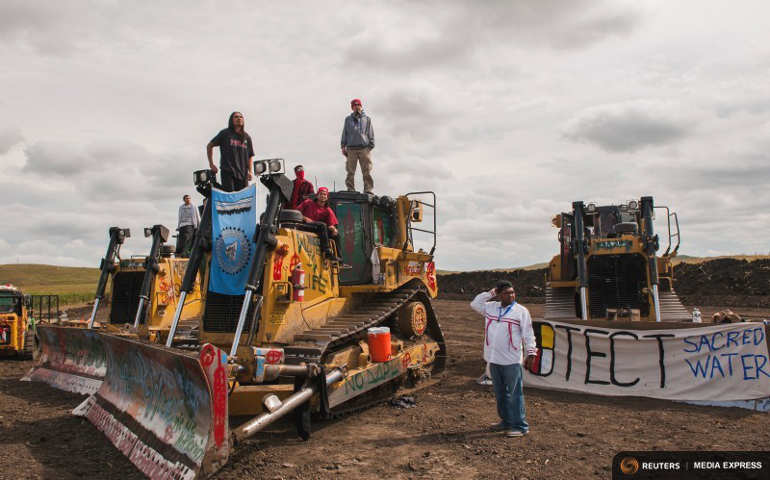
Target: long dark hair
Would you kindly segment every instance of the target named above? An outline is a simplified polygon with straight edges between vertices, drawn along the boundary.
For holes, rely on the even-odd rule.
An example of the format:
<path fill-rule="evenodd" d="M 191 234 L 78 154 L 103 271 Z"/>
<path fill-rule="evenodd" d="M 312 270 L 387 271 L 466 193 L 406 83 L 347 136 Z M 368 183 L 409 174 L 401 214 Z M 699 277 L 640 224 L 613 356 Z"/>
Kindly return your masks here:
<path fill-rule="evenodd" d="M 236 111 L 235 111 L 231 113 L 231 114 L 228 121 L 228 128 L 232 130 L 233 132 L 237 133 L 234 126 L 233 122 L 233 118 L 235 114 L 240 114 L 243 116 L 242 112 Z M 244 122 L 243 131 L 239 134 L 244 137 L 245 131 L 245 120 L 244 118 Z"/>

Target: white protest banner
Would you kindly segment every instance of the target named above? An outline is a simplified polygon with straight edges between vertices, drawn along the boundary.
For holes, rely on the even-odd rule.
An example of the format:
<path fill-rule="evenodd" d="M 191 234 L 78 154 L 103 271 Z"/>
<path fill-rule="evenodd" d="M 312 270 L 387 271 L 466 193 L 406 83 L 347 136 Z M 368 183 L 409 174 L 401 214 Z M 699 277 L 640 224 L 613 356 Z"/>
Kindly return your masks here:
<path fill-rule="evenodd" d="M 649 330 L 615 329 L 548 321 L 534 321 L 533 326 L 540 351 L 534 369 L 535 373 L 526 372 L 524 378 L 525 386 L 581 392 L 609 396 L 636 396 L 675 400 L 697 400 L 716 401 L 757 399 L 770 396 L 770 365 L 764 323 L 741 323 L 692 328 Z"/>

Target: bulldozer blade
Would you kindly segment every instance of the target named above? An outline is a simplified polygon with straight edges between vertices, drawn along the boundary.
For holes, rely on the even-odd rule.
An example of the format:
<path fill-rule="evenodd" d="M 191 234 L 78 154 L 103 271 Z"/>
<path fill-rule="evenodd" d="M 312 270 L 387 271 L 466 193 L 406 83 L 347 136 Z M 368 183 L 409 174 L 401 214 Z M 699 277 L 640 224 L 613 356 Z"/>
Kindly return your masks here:
<path fill-rule="evenodd" d="M 152 479 L 191 479 L 204 477 L 218 470 L 227 460 L 231 446 L 228 419 L 227 356 L 223 351 L 209 344 L 204 345 L 198 354 L 185 353 L 93 330 L 39 325 L 36 329 L 41 348 L 38 363 L 23 380 L 43 382 L 66 391 L 89 394 L 88 398 L 73 410 L 74 414 L 88 419 L 140 470 Z"/>
<path fill-rule="evenodd" d="M 61 390 L 89 395 L 98 391 L 101 386 L 107 370 L 106 359 L 102 334 L 95 331 L 80 328 L 47 326 L 41 324 L 36 327 L 36 336 L 39 343 L 39 354 L 36 365 L 21 380 L 28 381 L 41 381 Z"/>
<path fill-rule="evenodd" d="M 228 419 L 227 357 L 223 351 L 209 344 L 204 345 L 197 356 L 110 335 L 103 335 L 102 339 L 107 360 L 107 371 L 101 387 L 72 412 L 76 415 L 85 417 L 99 429 L 139 470 L 152 479 L 186 479 L 203 478 L 217 471 L 228 459 L 231 446 Z"/>

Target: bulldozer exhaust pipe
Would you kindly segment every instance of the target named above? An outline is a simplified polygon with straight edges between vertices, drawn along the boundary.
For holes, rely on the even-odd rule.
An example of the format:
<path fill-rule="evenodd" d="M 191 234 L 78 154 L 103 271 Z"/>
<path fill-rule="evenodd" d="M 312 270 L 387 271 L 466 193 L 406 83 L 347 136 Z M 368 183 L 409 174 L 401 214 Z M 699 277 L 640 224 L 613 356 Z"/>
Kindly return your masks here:
<path fill-rule="evenodd" d="M 292 411 L 306 402 L 315 394 L 317 386 L 309 386 L 304 388 L 282 401 L 280 406 L 274 407 L 274 411 L 260 415 L 248 421 L 239 427 L 232 433 L 236 444 L 249 438 Z M 326 385 L 330 385 L 344 378 L 345 374 L 341 369 L 336 369 L 325 376 Z"/>

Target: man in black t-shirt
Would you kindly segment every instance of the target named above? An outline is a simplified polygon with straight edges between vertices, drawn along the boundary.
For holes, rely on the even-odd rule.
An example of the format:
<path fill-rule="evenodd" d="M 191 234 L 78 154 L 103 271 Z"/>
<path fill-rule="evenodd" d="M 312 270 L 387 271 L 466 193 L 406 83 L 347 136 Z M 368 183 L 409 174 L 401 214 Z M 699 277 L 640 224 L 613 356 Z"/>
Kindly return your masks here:
<path fill-rule="evenodd" d="M 210 169 L 216 174 L 220 170 L 222 190 L 230 192 L 240 190 L 246 187 L 252 178 L 252 165 L 254 154 L 251 136 L 244 131 L 245 124 L 243 114 L 239 112 L 233 112 L 230 116 L 228 123 L 228 128 L 221 130 L 207 145 L 206 149 Z M 220 168 L 216 167 L 213 161 L 213 147 L 220 147 Z"/>

